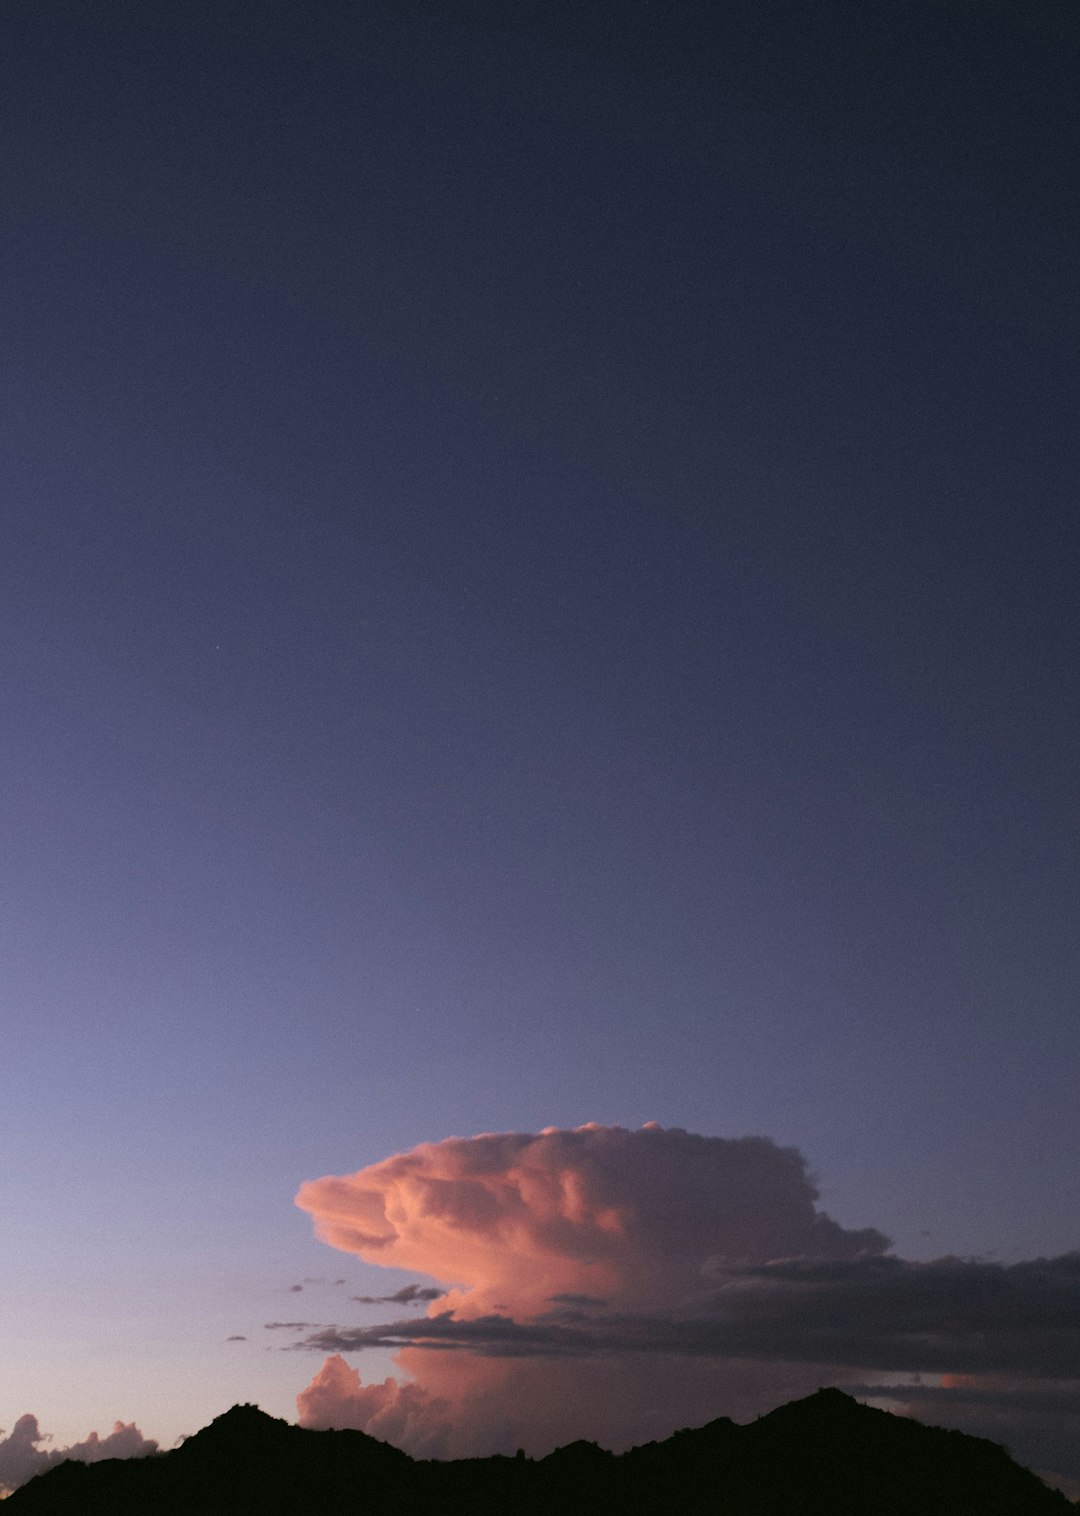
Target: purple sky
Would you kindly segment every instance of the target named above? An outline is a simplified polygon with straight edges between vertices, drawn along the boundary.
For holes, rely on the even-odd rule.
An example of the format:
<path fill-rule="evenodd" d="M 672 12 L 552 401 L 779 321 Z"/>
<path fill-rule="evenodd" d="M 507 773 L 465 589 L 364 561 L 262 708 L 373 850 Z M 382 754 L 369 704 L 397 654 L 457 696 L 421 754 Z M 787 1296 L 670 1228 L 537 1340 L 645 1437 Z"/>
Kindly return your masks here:
<path fill-rule="evenodd" d="M 288 1416 L 318 1361 L 281 1351 L 267 1320 L 346 1324 L 344 1300 L 389 1294 L 417 1277 L 330 1252 L 291 1202 L 299 1185 L 458 1134 L 649 1122 L 722 1137 L 762 1134 L 807 1155 L 827 1211 L 843 1228 L 879 1228 L 909 1261 L 967 1253 L 1007 1264 L 1080 1248 L 1077 755 L 1078 21 L 1066 0 L 672 3 L 139 3 L 11 3 L 0 25 L 4 146 L 0 600 L 3 1249 L 1 1427 L 30 1411 L 64 1443 L 123 1418 L 168 1444 L 240 1399 Z"/>

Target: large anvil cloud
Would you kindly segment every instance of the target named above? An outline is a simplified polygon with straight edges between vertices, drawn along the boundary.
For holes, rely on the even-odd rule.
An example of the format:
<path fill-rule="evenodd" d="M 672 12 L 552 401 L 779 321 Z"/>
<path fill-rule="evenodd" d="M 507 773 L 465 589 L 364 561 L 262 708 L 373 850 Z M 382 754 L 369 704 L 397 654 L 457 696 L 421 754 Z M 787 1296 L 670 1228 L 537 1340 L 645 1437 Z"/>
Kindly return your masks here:
<path fill-rule="evenodd" d="M 456 1287 L 439 1306 L 470 1318 L 503 1308 L 517 1317 L 542 1313 L 554 1297 L 583 1294 L 631 1309 L 700 1292 L 709 1270 L 794 1256 L 853 1258 L 883 1251 L 889 1243 L 877 1230 L 846 1231 L 815 1207 L 817 1196 L 800 1153 L 759 1137 L 725 1140 L 650 1126 L 637 1131 L 593 1125 L 567 1131 L 550 1129 L 538 1134 L 494 1134 L 424 1145 L 348 1176 L 317 1179 L 302 1186 L 296 1204 L 311 1213 L 321 1239 L 372 1262 L 417 1270 Z"/>
<path fill-rule="evenodd" d="M 331 1355 L 298 1403 L 307 1424 L 358 1425 L 391 1438 L 391 1427 L 418 1451 L 483 1452 L 588 1435 L 619 1446 L 718 1414 L 749 1415 L 826 1382 L 908 1375 L 1014 1376 L 1055 1388 L 1054 1405 L 1080 1358 L 1080 1257 L 1004 1266 L 952 1258 L 917 1264 L 887 1254 L 888 1239 L 875 1229 L 846 1230 L 823 1212 L 802 1155 L 762 1137 L 721 1139 L 651 1125 L 636 1131 L 591 1125 L 572 1130 L 486 1135 L 422 1145 L 346 1176 L 313 1180 L 297 1196 L 323 1240 L 367 1260 L 423 1273 L 446 1290 L 421 1317 L 317 1328 L 295 1345 Z M 365 1386 L 341 1356 L 370 1348 L 390 1348 L 413 1382 Z M 880 1393 L 914 1400 L 891 1380 Z"/>

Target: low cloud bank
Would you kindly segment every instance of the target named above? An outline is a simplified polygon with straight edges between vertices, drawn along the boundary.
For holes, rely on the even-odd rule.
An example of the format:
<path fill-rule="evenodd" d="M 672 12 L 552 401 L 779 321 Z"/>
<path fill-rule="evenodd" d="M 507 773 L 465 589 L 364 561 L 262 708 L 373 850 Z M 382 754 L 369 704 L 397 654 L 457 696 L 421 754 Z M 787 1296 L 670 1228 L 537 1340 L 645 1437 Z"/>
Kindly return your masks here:
<path fill-rule="evenodd" d="M 1005 1266 L 954 1257 L 921 1264 L 890 1256 L 888 1239 L 874 1228 L 846 1230 L 823 1212 L 802 1154 L 764 1138 L 720 1139 L 652 1125 L 637 1131 L 591 1125 L 571 1131 L 487 1135 L 423 1145 L 350 1175 L 312 1180 L 296 1197 L 324 1241 L 371 1262 L 416 1271 L 439 1282 L 426 1313 L 373 1324 L 320 1326 L 294 1344 L 330 1356 L 297 1401 L 303 1425 L 358 1427 L 418 1453 L 457 1456 L 525 1447 L 534 1452 L 585 1435 L 619 1448 L 723 1413 L 743 1420 L 828 1382 L 846 1386 L 919 1416 L 1004 1440 L 1024 1462 L 1080 1475 L 1080 1427 L 1075 1376 L 1080 1357 L 1080 1253 Z M 390 1348 L 409 1379 L 366 1385 L 341 1355 Z M 409 1285 L 385 1303 L 413 1304 L 425 1296 Z M 1035 1436 L 1045 1426 L 1052 1403 L 1054 1434 Z M 900 1380 L 933 1375 L 932 1387 Z"/>
<path fill-rule="evenodd" d="M 366 1348 L 438 1350 L 455 1347 L 491 1357 L 528 1357 L 661 1354 L 813 1362 L 907 1373 L 1004 1373 L 1066 1381 L 1080 1362 L 1080 1327 L 1067 1319 L 1080 1310 L 1080 1255 L 1006 1267 L 952 1258 L 924 1264 L 884 1258 L 847 1266 L 832 1280 L 816 1265 L 805 1279 L 792 1265 L 728 1271 L 725 1289 L 664 1315 L 592 1312 L 577 1307 L 550 1310 L 528 1322 L 497 1313 L 469 1320 L 450 1311 L 360 1328 L 319 1328 L 300 1345 L 326 1352 L 354 1352 Z"/>
<path fill-rule="evenodd" d="M 124 1458 L 144 1456 L 158 1451 L 158 1442 L 144 1437 L 135 1424 L 115 1423 L 112 1432 L 103 1437 L 93 1430 L 83 1441 L 64 1448 L 50 1448 L 51 1436 L 40 1431 L 37 1419 L 32 1413 L 19 1417 L 9 1435 L 0 1430 L 0 1494 L 8 1494 L 37 1475 L 67 1459 L 89 1463 L 110 1458 Z"/>

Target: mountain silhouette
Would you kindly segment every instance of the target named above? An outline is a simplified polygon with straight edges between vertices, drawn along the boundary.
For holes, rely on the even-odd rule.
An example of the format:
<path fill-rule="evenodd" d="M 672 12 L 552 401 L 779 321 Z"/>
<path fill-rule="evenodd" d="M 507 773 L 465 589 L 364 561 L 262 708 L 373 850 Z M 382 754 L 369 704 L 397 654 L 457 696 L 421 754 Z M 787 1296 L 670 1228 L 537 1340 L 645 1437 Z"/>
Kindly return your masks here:
<path fill-rule="evenodd" d="M 537 1460 L 499 1456 L 443 1462 L 418 1460 L 359 1431 L 311 1431 L 271 1417 L 252 1405 L 237 1405 L 172 1451 L 138 1459 L 63 1463 L 31 1481 L 8 1498 L 11 1516 L 361 1516 L 507 1516 L 803 1516 L 1076 1516 L 1077 1507 L 1017 1464 L 996 1444 L 875 1410 L 834 1389 L 825 1389 L 740 1427 L 726 1418 L 617 1455 L 579 1441 Z"/>

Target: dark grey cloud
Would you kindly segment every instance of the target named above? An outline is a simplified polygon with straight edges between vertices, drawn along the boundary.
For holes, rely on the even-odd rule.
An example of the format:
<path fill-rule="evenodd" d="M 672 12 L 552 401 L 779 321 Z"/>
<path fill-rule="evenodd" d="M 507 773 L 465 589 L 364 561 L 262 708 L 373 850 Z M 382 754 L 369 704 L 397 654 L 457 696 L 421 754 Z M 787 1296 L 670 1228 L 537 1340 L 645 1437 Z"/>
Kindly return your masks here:
<path fill-rule="evenodd" d="M 524 1322 L 499 1313 L 463 1320 L 452 1311 L 363 1327 L 322 1327 L 295 1346 L 326 1353 L 410 1347 L 464 1350 L 486 1356 L 657 1354 L 811 1363 L 884 1372 L 998 1374 L 1071 1380 L 1080 1364 L 1080 1253 L 1010 1265 L 952 1258 L 922 1264 L 885 1256 L 854 1260 L 790 1260 L 763 1266 L 727 1270 L 724 1283 L 696 1306 L 668 1315 L 622 1313 L 549 1315 Z"/>
<path fill-rule="evenodd" d="M 426 1287 L 415 1284 L 409 1284 L 390 1294 L 379 1296 L 355 1296 L 350 1298 L 360 1304 L 417 1304 L 429 1302 L 442 1298 L 447 1292 L 439 1287 Z"/>
<path fill-rule="evenodd" d="M 293 1346 L 297 1349 L 334 1353 L 354 1352 L 372 1348 L 395 1350 L 405 1347 L 436 1348 L 443 1350 L 463 1349 L 486 1356 L 549 1356 L 603 1351 L 593 1334 L 543 1320 L 531 1323 L 519 1323 L 508 1317 L 493 1315 L 466 1320 L 457 1318 L 451 1310 L 432 1317 L 410 1318 L 364 1328 L 324 1327 Z"/>
<path fill-rule="evenodd" d="M 274 1331 L 279 1330 L 302 1331 L 311 1331 L 316 1329 L 316 1324 L 308 1322 L 285 1322 L 273 1321 L 264 1324 L 264 1329 Z"/>
<path fill-rule="evenodd" d="M 845 1385 L 845 1391 L 862 1399 L 890 1400 L 898 1404 L 909 1405 L 915 1401 L 927 1407 L 935 1405 L 952 1410 L 963 1407 L 979 1411 L 1002 1411 L 1044 1418 L 1065 1416 L 1080 1419 L 1080 1379 L 1055 1383 L 972 1379 L 968 1384 L 951 1377 L 949 1384 L 939 1385 L 917 1382 L 904 1384 L 857 1381 Z"/>
<path fill-rule="evenodd" d="M 226 1338 L 226 1342 L 243 1342 L 248 1340 L 247 1336 L 240 1334 L 233 1334 Z"/>
<path fill-rule="evenodd" d="M 725 1331 L 731 1329 L 741 1352 L 913 1372 L 993 1373 L 1070 1379 L 1080 1363 L 1080 1252 L 1010 1264 L 950 1257 L 922 1264 L 893 1257 L 871 1257 L 859 1260 L 791 1260 L 728 1273 L 725 1286 L 712 1297 L 710 1316 Z"/>

